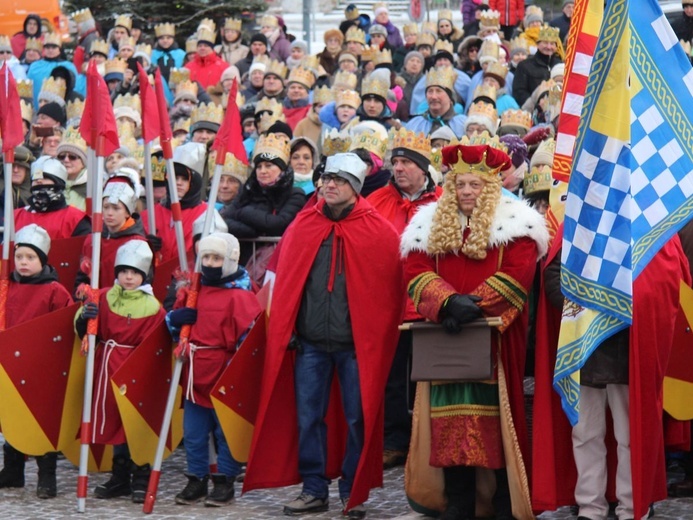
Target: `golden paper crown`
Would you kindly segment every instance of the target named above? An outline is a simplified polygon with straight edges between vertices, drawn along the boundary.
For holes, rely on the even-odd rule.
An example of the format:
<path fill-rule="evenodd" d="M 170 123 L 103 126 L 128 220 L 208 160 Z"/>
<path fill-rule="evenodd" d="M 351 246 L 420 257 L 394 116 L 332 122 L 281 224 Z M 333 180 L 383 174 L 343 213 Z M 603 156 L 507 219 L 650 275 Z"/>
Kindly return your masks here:
<path fill-rule="evenodd" d="M 426 136 L 423 132 L 418 133 L 407 130 L 403 127 L 399 131 L 391 130 L 390 133 L 390 140 L 392 143 L 392 149 L 401 148 L 408 149 L 417 153 L 430 160 L 431 154 L 431 145 L 430 138 Z"/>
<path fill-rule="evenodd" d="M 43 43 L 40 39 L 34 38 L 28 38 L 26 42 L 25 50 L 34 50 L 40 53 L 42 52 L 43 47 Z"/>
<path fill-rule="evenodd" d="M 491 100 L 495 103 L 497 98 L 497 88 L 487 85 L 482 84 L 477 86 L 474 90 L 473 96 L 473 100 L 476 100 L 481 97 L 487 98 Z"/>
<path fill-rule="evenodd" d="M 9 36 L 4 35 L 0 35 L 0 48 L 2 48 L 6 49 L 10 51 L 12 50 L 11 42 Z"/>
<path fill-rule="evenodd" d="M 437 16 L 438 21 L 443 20 L 447 20 L 451 22 L 452 22 L 453 18 L 453 15 L 451 10 L 447 9 L 442 9 L 438 11 L 438 18 Z"/>
<path fill-rule="evenodd" d="M 271 159 L 277 158 L 281 159 L 287 164 L 289 163 L 290 151 L 290 143 L 285 137 L 272 133 L 265 135 L 261 135 L 258 140 L 254 150 L 254 157 L 259 157 Z"/>
<path fill-rule="evenodd" d="M 365 46 L 366 44 L 366 37 L 365 32 L 357 27 L 352 25 L 347 31 L 345 35 L 345 42 L 356 42 L 360 43 Z"/>
<path fill-rule="evenodd" d="M 264 75 L 273 74 L 281 78 L 281 79 L 285 79 L 288 70 L 287 66 L 283 62 L 276 60 L 270 60 L 266 68 Z"/>
<path fill-rule="evenodd" d="M 134 51 L 136 43 L 134 38 L 132 37 L 124 37 L 126 38 L 121 38 L 118 43 L 118 46 L 119 50 L 125 48 L 130 48 Z"/>
<path fill-rule="evenodd" d="M 444 40 L 438 40 L 435 42 L 434 49 L 434 53 L 437 53 L 439 51 L 446 51 L 453 55 L 454 51 L 454 48 L 452 42 L 451 42 Z"/>
<path fill-rule="evenodd" d="M 66 92 L 66 85 L 63 80 L 58 81 L 53 77 L 48 76 L 43 82 L 39 96 L 40 97 L 44 94 L 51 94 L 60 98 L 64 99 Z"/>
<path fill-rule="evenodd" d="M 169 84 L 174 88 L 182 83 L 190 80 L 190 70 L 186 68 L 174 68 L 170 70 L 169 80 Z M 195 90 L 195 96 L 197 96 L 197 90 Z"/>
<path fill-rule="evenodd" d="M 255 126 L 260 134 L 264 133 L 277 121 L 287 122 L 282 110 L 272 114 L 268 112 L 263 113 L 257 121 Z M 281 104 L 279 104 L 279 110 L 281 110 Z"/>
<path fill-rule="evenodd" d="M 489 58 L 494 59 L 498 62 L 500 55 L 500 49 L 498 44 L 490 39 L 485 39 L 480 47 L 478 55 L 479 59 L 485 58 Z"/>
<path fill-rule="evenodd" d="M 493 62 L 489 63 L 484 74 L 484 76 L 488 75 L 492 75 L 502 79 L 504 82 L 508 72 L 508 69 L 506 65 L 499 61 L 497 62 Z"/>
<path fill-rule="evenodd" d="M 526 111 L 518 109 L 509 109 L 504 111 L 501 117 L 500 126 L 514 126 L 523 128 L 529 130 L 532 126 L 532 115 Z"/>
<path fill-rule="evenodd" d="M 510 47 L 509 51 L 511 55 L 515 50 L 521 50 L 528 54 L 529 54 L 529 49 L 527 41 L 525 38 L 516 37 L 510 40 Z"/>
<path fill-rule="evenodd" d="M 72 13 L 72 17 L 75 22 L 79 24 L 87 21 L 94 18 L 89 8 L 85 8 Z"/>
<path fill-rule="evenodd" d="M 403 30 L 404 36 L 413 35 L 417 35 L 419 31 L 418 32 L 418 27 L 416 23 L 409 23 L 411 24 L 406 24 L 403 26 Z"/>
<path fill-rule="evenodd" d="M 32 104 L 25 101 L 25 100 L 21 99 L 20 102 L 21 117 L 28 122 L 31 123 L 33 119 L 33 109 Z"/>
<path fill-rule="evenodd" d="M 273 98 L 264 97 L 256 103 L 255 113 L 256 115 L 266 111 L 271 113 L 272 115 L 277 116 L 283 113 L 283 110 L 281 104 L 277 102 L 277 100 Z"/>
<path fill-rule="evenodd" d="M 350 147 L 352 136 L 346 131 L 339 131 L 335 128 L 333 128 L 324 136 L 322 151 L 323 155 L 328 157 L 339 153 L 343 153 L 348 151 Z"/>
<path fill-rule="evenodd" d="M 166 158 L 159 158 L 155 156 L 151 156 L 151 160 L 152 180 L 162 182 L 166 181 Z"/>
<path fill-rule="evenodd" d="M 554 107 L 560 104 L 562 97 L 562 83 L 556 83 L 550 87 L 549 92 L 549 105 Z M 557 113 L 554 115 L 558 115 Z"/>
<path fill-rule="evenodd" d="M 378 52 L 377 52 L 372 62 L 377 66 L 383 64 L 393 64 L 392 57 L 392 52 L 388 49 L 384 49 Z"/>
<path fill-rule="evenodd" d="M 339 71 L 335 73 L 333 81 L 333 87 L 342 86 L 349 90 L 353 90 L 357 87 L 358 79 L 354 73 L 345 71 Z"/>
<path fill-rule="evenodd" d="M 57 47 L 62 47 L 62 39 L 60 34 L 51 32 L 44 34 L 43 39 L 43 43 L 44 47 L 49 44 L 59 46 Z"/>
<path fill-rule="evenodd" d="M 109 53 L 109 46 L 106 41 L 101 39 L 97 39 L 92 42 L 89 50 L 90 54 L 98 53 L 102 54 L 107 57 Z"/>
<path fill-rule="evenodd" d="M 196 36 L 192 36 L 186 40 L 185 48 L 186 52 L 186 54 L 195 53 L 197 52 L 197 45 L 198 41 Z"/>
<path fill-rule="evenodd" d="M 263 27 L 278 27 L 278 20 L 275 16 L 271 15 L 264 15 L 260 20 L 260 26 Z"/>
<path fill-rule="evenodd" d="M 168 36 L 175 37 L 175 25 L 171 23 L 161 23 L 154 26 L 155 36 L 158 38 L 162 36 Z"/>
<path fill-rule="evenodd" d="M 264 54 L 256 56 L 252 59 L 252 64 L 260 63 L 266 66 L 265 67 L 265 68 L 269 65 L 270 61 L 270 59 L 268 55 Z"/>
<path fill-rule="evenodd" d="M 473 164 L 465 163 L 463 159 L 460 151 L 458 151 L 458 161 L 454 164 L 450 165 L 450 170 L 455 174 L 460 174 L 471 173 L 495 179 L 504 165 L 493 167 L 489 166 L 486 161 L 487 153 L 484 153 L 480 162 Z M 501 143 L 497 136 L 491 137 L 489 133 L 485 131 L 480 133 L 474 133 L 471 137 L 463 136 L 459 144 L 465 146 L 478 146 L 487 145 L 507 153 L 507 147 Z"/>
<path fill-rule="evenodd" d="M 242 22 L 240 19 L 230 18 L 226 18 L 224 28 L 226 30 L 234 30 L 240 32 L 242 27 Z"/>
<path fill-rule="evenodd" d="M 423 21 L 422 24 L 422 32 L 426 32 L 430 33 L 434 35 L 434 37 L 437 37 L 437 23 L 432 21 Z"/>
<path fill-rule="evenodd" d="M 310 69 L 316 77 L 319 75 L 318 72 L 319 66 L 320 68 L 319 57 L 316 55 L 309 55 L 303 57 L 299 65 L 305 68 Z"/>
<path fill-rule="evenodd" d="M 373 12 L 375 13 L 376 10 L 380 8 L 384 8 L 387 10 L 388 10 L 388 6 L 386 2 L 375 2 L 373 5 Z"/>
<path fill-rule="evenodd" d="M 84 111 L 85 101 L 76 98 L 76 99 L 67 102 L 66 109 L 66 114 L 67 120 L 81 118 Z"/>
<path fill-rule="evenodd" d="M 224 115 L 223 107 L 212 102 L 208 103 L 203 103 L 193 108 L 191 115 L 191 126 L 199 122 L 209 122 L 221 125 Z"/>
<path fill-rule="evenodd" d="M 361 92 L 362 99 L 368 95 L 376 95 L 386 100 L 390 84 L 379 76 L 374 78 L 372 74 L 362 81 Z"/>
<path fill-rule="evenodd" d="M 107 60 L 105 63 L 105 74 L 116 73 L 124 74 L 124 73 L 127 68 L 127 61 L 117 57 L 111 60 Z"/>
<path fill-rule="evenodd" d="M 249 175 L 249 170 L 248 166 L 237 159 L 234 154 L 227 152 L 222 169 L 222 175 L 229 175 L 237 179 L 242 183 L 245 183 Z"/>
<path fill-rule="evenodd" d="M 126 28 L 129 33 L 132 29 L 132 20 L 130 16 L 126 15 L 122 14 L 124 15 L 118 15 L 115 22 L 114 26 L 120 26 Z"/>
<path fill-rule="evenodd" d="M 198 83 L 186 80 L 178 84 L 175 90 L 175 94 L 174 99 L 185 98 L 197 100 L 198 92 Z"/>
<path fill-rule="evenodd" d="M 556 43 L 560 42 L 559 31 L 558 27 L 552 27 L 546 24 L 544 24 L 540 29 L 537 41 L 556 42 Z"/>
<path fill-rule="evenodd" d="M 114 100 L 113 105 L 114 110 L 124 107 L 131 108 L 141 115 L 141 100 L 139 94 L 132 94 L 128 93 L 124 95 L 120 95 Z"/>
<path fill-rule="evenodd" d="M 549 138 L 541 141 L 534 153 L 530 162 L 530 168 L 534 168 L 543 165 L 553 166 L 553 162 L 556 145 L 554 138 Z"/>
<path fill-rule="evenodd" d="M 174 123 L 172 127 L 172 133 L 181 132 L 189 133 L 191 124 L 190 118 L 178 118 Z"/>
<path fill-rule="evenodd" d="M 17 91 L 20 98 L 33 98 L 33 81 L 30 79 L 23 79 L 16 82 L 17 87 Z"/>
<path fill-rule="evenodd" d="M 432 148 L 430 158 L 430 164 L 434 167 L 436 171 L 440 172 L 442 164 L 442 148 Z"/>
<path fill-rule="evenodd" d="M 491 104 L 483 101 L 479 101 L 472 104 L 469 109 L 468 114 L 469 117 L 474 116 L 480 116 L 489 118 L 491 122 L 495 125 L 497 125 L 498 119 L 497 111 L 495 107 Z"/>
<path fill-rule="evenodd" d="M 324 85 L 318 88 L 313 91 L 313 104 L 325 104 L 330 102 L 334 100 L 333 94 L 330 88 Z"/>
<path fill-rule="evenodd" d="M 359 149 L 364 149 L 369 152 L 373 153 L 381 159 L 384 159 L 387 152 L 388 140 L 383 138 L 374 132 L 365 131 L 353 136 L 352 137 L 348 151 L 353 151 Z"/>
<path fill-rule="evenodd" d="M 74 146 L 80 150 L 86 155 L 87 151 L 87 147 L 86 143 L 82 137 L 80 133 L 78 128 L 68 127 L 64 133 L 63 133 L 60 145 L 65 145 L 63 144 Z"/>
<path fill-rule="evenodd" d="M 216 33 L 216 24 L 213 19 L 209 18 L 203 18 L 199 23 L 197 28 L 197 32 L 198 32 L 203 29 L 206 29 L 212 33 Z"/>
<path fill-rule="evenodd" d="M 358 108 L 361 103 L 361 99 L 358 93 L 354 90 L 344 90 L 336 93 L 335 100 L 335 107 L 337 108 L 344 105 L 349 106 L 354 108 Z"/>
<path fill-rule="evenodd" d="M 380 50 L 378 46 L 373 46 L 373 45 L 364 48 L 361 54 L 361 61 L 366 62 L 373 61 Z"/>
<path fill-rule="evenodd" d="M 551 188 L 553 183 L 552 172 L 552 167 L 548 165 L 539 165 L 531 168 L 525 172 L 523 183 L 523 195 L 526 196 L 534 194 L 541 191 L 549 191 Z"/>
<path fill-rule="evenodd" d="M 291 70 L 288 80 L 288 84 L 294 83 L 298 83 L 305 87 L 308 90 L 312 89 L 316 79 L 312 70 L 299 66 Z"/>
<path fill-rule="evenodd" d="M 429 32 L 422 32 L 417 35 L 416 46 L 421 46 L 425 45 L 433 47 L 435 43 L 436 39 L 435 35 L 434 35 Z"/>
<path fill-rule="evenodd" d="M 454 84 L 457 77 L 457 74 L 452 66 L 443 66 L 430 69 L 426 76 L 426 88 L 433 86 L 437 86 L 446 89 L 453 93 L 454 89 Z"/>
<path fill-rule="evenodd" d="M 479 22 L 479 31 L 490 29 L 500 29 L 500 12 L 495 10 L 489 9 L 481 12 L 481 16 Z"/>
<path fill-rule="evenodd" d="M 149 58 L 151 60 L 152 49 L 151 45 L 144 43 L 136 45 L 135 50 L 135 54 L 143 54 Z"/>
<path fill-rule="evenodd" d="M 216 36 L 215 32 L 210 30 L 206 27 L 200 27 L 196 34 L 196 39 L 198 43 L 203 41 L 205 42 L 209 42 L 213 44 L 215 42 Z"/>
<path fill-rule="evenodd" d="M 245 97 L 241 92 L 237 92 L 236 97 L 236 105 L 239 107 L 245 105 L 246 101 Z M 228 101 L 229 93 L 225 92 L 222 96 L 221 101 L 221 106 L 225 111 L 228 106 Z"/>

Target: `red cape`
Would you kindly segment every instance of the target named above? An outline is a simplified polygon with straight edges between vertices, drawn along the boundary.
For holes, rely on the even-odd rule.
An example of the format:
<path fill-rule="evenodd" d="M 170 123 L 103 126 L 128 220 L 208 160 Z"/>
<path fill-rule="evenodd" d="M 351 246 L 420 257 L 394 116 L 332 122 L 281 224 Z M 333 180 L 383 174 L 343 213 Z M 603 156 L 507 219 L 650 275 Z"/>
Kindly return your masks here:
<path fill-rule="evenodd" d="M 302 481 L 298 472 L 298 438 L 293 375 L 293 355 L 286 349 L 294 328 L 305 284 L 320 244 L 332 233 L 342 242 L 350 313 L 359 372 L 364 420 L 364 445 L 351 493 L 349 507 L 366 502 L 370 488 L 382 486 L 383 412 L 384 389 L 398 338 L 397 328 L 402 315 L 401 302 L 403 287 L 399 249 L 399 238 L 391 224 L 383 219 L 365 199 L 359 197 L 353 212 L 340 222 L 331 221 L 323 215 L 324 201 L 320 201 L 314 208 L 301 212 L 284 236 L 270 316 L 266 360 L 259 406 L 243 492 L 255 489 L 291 485 Z M 344 434 L 328 423 L 329 448 L 328 477 L 339 476 L 342 453 L 334 454 L 334 439 Z"/>
<path fill-rule="evenodd" d="M 295 130 L 296 126 L 300 121 L 306 117 L 310 109 L 311 109 L 311 105 L 308 105 L 304 107 L 292 108 L 284 108 L 283 113 L 286 119 L 287 124 L 289 125 L 292 131 Z"/>

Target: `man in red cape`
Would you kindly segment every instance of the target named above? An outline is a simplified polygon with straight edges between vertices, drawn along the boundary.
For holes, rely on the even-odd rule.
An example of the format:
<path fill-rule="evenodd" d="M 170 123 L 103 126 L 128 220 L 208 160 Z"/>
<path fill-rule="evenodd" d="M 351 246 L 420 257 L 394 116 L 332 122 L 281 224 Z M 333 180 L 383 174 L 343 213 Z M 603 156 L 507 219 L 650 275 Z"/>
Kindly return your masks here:
<path fill-rule="evenodd" d="M 303 481 L 304 489 L 300 497 L 287 506 L 292 514 L 327 510 L 328 479 L 341 475 L 340 497 L 350 518 L 364 518 L 365 510 L 361 504 L 367 500 L 370 488 L 382 486 L 383 415 L 384 389 L 398 337 L 397 329 L 401 319 L 402 273 L 398 254 L 399 238 L 392 225 L 382 218 L 369 203 L 358 195 L 365 176 L 365 164 L 354 154 L 338 154 L 329 158 L 323 178 L 324 201 L 300 213 L 283 238 L 269 323 L 267 352 L 259 407 L 243 490 L 291 485 Z M 346 324 L 352 335 L 352 350 L 340 350 L 336 340 L 320 346 L 307 342 L 304 334 L 306 302 L 311 296 L 319 266 L 326 257 L 322 293 L 342 293 L 346 301 L 336 301 L 331 294 L 331 304 L 344 305 L 348 312 L 336 323 L 325 324 L 332 330 Z M 334 387 L 330 398 L 331 368 L 318 391 L 323 393 L 316 428 L 322 436 L 307 442 L 305 432 L 299 435 L 298 415 L 306 412 L 305 400 L 296 398 L 296 391 L 304 395 L 306 379 L 319 379 L 319 372 L 312 373 L 310 378 L 295 376 L 307 370 L 300 365 L 317 350 L 330 357 L 339 375 L 344 413 L 353 420 L 348 430 L 339 411 L 340 403 Z M 343 369 L 338 358 L 345 354 L 353 361 L 355 355 L 357 384 L 349 385 L 342 381 Z M 318 452 L 323 457 L 314 467 L 306 468 L 305 451 Z M 354 425 L 354 398 L 360 394 L 361 418 Z M 294 352 L 288 348 L 294 331 L 298 331 L 299 349 Z M 308 312 L 322 317 L 323 307 Z M 325 434 L 323 416 L 327 425 L 327 440 Z"/>

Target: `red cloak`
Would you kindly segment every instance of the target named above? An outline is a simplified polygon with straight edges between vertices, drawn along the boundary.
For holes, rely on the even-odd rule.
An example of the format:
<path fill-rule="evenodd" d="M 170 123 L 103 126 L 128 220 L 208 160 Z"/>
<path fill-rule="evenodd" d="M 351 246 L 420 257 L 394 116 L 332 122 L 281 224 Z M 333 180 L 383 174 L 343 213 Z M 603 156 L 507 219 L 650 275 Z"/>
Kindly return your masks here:
<path fill-rule="evenodd" d="M 323 214 L 324 201 L 299 214 L 284 236 L 270 316 L 266 359 L 259 407 L 244 486 L 244 490 L 291 485 L 302 481 L 298 472 L 298 435 L 293 376 L 293 354 L 286 350 L 296 321 L 304 286 L 321 243 L 333 232 L 342 245 L 350 313 L 359 372 L 364 420 L 364 446 L 357 468 L 348 508 L 366 502 L 371 488 L 382 486 L 382 468 L 384 389 L 398 338 L 397 328 L 402 316 L 401 299 L 403 288 L 398 236 L 391 224 L 381 217 L 365 199 L 359 197 L 353 211 L 341 221 L 332 221 Z M 333 424 L 328 424 L 328 478 L 340 475 L 341 455 L 334 457 L 334 440 L 342 434 Z"/>

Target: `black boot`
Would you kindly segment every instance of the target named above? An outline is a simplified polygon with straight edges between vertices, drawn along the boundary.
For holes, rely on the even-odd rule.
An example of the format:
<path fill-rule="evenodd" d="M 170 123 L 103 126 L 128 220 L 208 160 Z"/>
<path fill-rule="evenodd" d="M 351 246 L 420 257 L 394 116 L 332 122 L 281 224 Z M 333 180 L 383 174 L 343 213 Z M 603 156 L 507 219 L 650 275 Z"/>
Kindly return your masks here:
<path fill-rule="evenodd" d="M 188 479 L 188 483 L 184 489 L 175 497 L 175 503 L 183 505 L 189 505 L 197 502 L 208 496 L 208 476 L 205 476 L 201 479 L 191 474 L 184 474 Z"/>
<path fill-rule="evenodd" d="M 57 458 L 57 452 L 52 452 L 41 456 L 37 456 L 36 459 L 38 471 L 37 497 L 42 499 L 55 498 L 57 494 L 56 474 Z"/>
<path fill-rule="evenodd" d="M 138 466 L 133 464 L 132 480 L 131 484 L 132 494 L 132 499 L 133 503 L 144 503 L 151 472 L 151 468 L 149 464 Z"/>
<path fill-rule="evenodd" d="M 507 469 L 499 469 L 494 471 L 496 478 L 496 490 L 492 499 L 494 510 L 496 520 L 512 520 L 512 506 L 507 473 Z"/>
<path fill-rule="evenodd" d="M 230 504 L 234 497 L 234 483 L 235 479 L 222 474 L 212 474 L 211 479 L 213 483 L 213 489 L 205 501 L 205 506 L 212 507 L 220 507 Z"/>
<path fill-rule="evenodd" d="M 466 520 L 475 518 L 476 490 L 476 468 L 467 466 L 452 466 L 444 469 L 445 492 L 447 499 L 447 505 L 445 510 L 439 518 L 439 520 Z"/>
<path fill-rule="evenodd" d="M 25 455 L 12 447 L 6 441 L 3 447 L 4 457 L 4 466 L 0 473 L 0 488 L 22 488 L 25 484 L 24 472 L 25 460 Z"/>
<path fill-rule="evenodd" d="M 96 497 L 106 499 L 131 495 L 131 489 L 130 480 L 131 474 L 130 467 L 131 463 L 130 459 L 122 456 L 118 456 L 113 458 L 112 473 L 111 478 L 106 482 L 96 487 L 94 491 Z"/>

